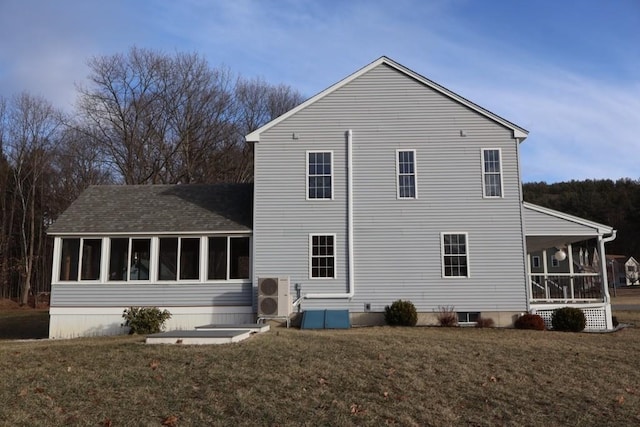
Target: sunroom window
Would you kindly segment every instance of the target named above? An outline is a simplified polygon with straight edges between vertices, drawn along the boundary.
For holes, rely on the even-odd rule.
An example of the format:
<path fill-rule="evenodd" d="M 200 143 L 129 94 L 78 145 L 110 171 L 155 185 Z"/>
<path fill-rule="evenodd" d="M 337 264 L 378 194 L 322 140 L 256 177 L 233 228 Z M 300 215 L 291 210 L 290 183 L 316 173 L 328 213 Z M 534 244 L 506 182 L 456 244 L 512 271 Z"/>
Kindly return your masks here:
<path fill-rule="evenodd" d="M 229 236 L 219 237 L 209 237 L 208 272 L 208 280 L 214 280 L 237 279 L 248 279 L 250 276 L 250 241 L 249 237 L 235 237 Z"/>
<path fill-rule="evenodd" d="M 102 239 L 63 238 L 62 240 L 61 255 L 59 267 L 59 281 L 77 281 L 79 277 L 81 280 L 100 280 L 101 252 Z"/>

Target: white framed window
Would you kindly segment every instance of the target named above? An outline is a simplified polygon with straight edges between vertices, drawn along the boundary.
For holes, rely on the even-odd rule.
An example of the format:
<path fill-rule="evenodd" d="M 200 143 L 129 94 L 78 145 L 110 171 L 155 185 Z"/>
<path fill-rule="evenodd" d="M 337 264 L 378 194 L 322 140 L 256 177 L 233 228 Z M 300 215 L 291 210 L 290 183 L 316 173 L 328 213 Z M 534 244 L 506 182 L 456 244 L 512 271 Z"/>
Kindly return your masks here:
<path fill-rule="evenodd" d="M 397 199 L 417 199 L 416 160 L 416 150 L 396 150 L 397 189 Z"/>
<path fill-rule="evenodd" d="M 146 237 L 136 238 L 124 237 L 126 238 L 110 238 L 109 242 L 108 281 L 149 281 L 151 270 L 151 238 Z"/>
<path fill-rule="evenodd" d="M 58 277 L 60 281 L 96 281 L 100 280 L 101 263 L 102 253 L 102 238 L 61 238 L 61 252 Z"/>
<path fill-rule="evenodd" d="M 538 256 L 533 256 L 532 259 L 532 267 L 535 268 L 539 268 L 540 266 L 540 257 Z"/>
<path fill-rule="evenodd" d="M 559 260 L 557 259 L 553 256 L 550 257 L 551 261 L 551 266 L 554 267 L 559 267 Z"/>
<path fill-rule="evenodd" d="M 503 197 L 502 166 L 500 149 L 482 149 L 482 167 L 483 189 L 483 195 L 487 198 L 498 198 Z"/>
<path fill-rule="evenodd" d="M 462 233 L 441 233 L 442 272 L 443 277 L 469 277 L 468 248 L 468 234 L 464 232 Z"/>
<path fill-rule="evenodd" d="M 333 199 L 333 151 L 327 151 L 317 152 L 315 151 L 307 151 L 307 199 L 322 199 L 329 200 Z"/>
<path fill-rule="evenodd" d="M 213 236 L 208 238 L 208 280 L 250 279 L 250 238 L 247 236 Z"/>
<path fill-rule="evenodd" d="M 457 312 L 458 322 L 460 324 L 470 324 L 477 323 L 479 318 L 480 318 L 480 312 Z"/>
<path fill-rule="evenodd" d="M 310 234 L 309 238 L 310 278 L 336 278 L 335 270 L 336 266 L 335 249 L 335 244 L 336 238 L 335 234 Z"/>
<path fill-rule="evenodd" d="M 165 281 L 188 280 L 196 281 L 200 279 L 200 237 L 160 237 L 158 247 L 158 281 Z"/>

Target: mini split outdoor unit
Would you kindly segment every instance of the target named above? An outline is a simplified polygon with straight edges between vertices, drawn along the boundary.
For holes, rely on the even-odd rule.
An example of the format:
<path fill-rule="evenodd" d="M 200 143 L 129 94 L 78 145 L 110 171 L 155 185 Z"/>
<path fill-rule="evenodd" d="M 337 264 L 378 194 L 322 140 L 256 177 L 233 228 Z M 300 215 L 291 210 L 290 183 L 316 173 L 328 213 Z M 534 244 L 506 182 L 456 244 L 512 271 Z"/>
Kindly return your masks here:
<path fill-rule="evenodd" d="M 288 277 L 279 277 L 275 278 L 258 278 L 258 317 L 288 317 L 291 312 L 291 306 L 290 285 Z"/>

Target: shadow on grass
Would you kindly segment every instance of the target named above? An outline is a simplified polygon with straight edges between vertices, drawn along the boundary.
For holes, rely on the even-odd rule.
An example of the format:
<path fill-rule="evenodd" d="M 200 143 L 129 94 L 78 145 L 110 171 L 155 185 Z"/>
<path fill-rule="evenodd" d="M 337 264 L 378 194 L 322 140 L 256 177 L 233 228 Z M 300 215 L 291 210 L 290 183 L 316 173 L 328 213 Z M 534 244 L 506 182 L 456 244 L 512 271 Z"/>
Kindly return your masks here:
<path fill-rule="evenodd" d="M 49 330 L 49 315 L 48 310 L 14 310 L 16 311 L 0 312 L 0 340 L 7 339 L 39 339 L 48 338 Z"/>

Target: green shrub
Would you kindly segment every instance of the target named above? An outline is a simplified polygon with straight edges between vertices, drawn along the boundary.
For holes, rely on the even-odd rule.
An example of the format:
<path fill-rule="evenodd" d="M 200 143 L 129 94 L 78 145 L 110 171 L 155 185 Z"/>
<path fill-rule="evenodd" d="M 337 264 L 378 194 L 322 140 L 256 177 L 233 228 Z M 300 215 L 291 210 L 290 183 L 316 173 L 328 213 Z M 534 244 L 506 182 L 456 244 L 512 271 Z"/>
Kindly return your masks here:
<path fill-rule="evenodd" d="M 388 325 L 395 326 L 415 326 L 417 322 L 417 312 L 413 303 L 409 301 L 397 300 L 390 305 L 385 307 L 385 320 Z"/>
<path fill-rule="evenodd" d="M 453 306 L 439 306 L 436 312 L 436 316 L 439 326 L 446 327 L 452 327 L 457 326 L 458 322 L 457 314 Z"/>
<path fill-rule="evenodd" d="M 161 332 L 164 328 L 164 323 L 171 318 L 170 312 L 166 310 L 160 311 L 160 309 L 156 307 L 129 307 L 131 308 L 125 309 L 122 316 L 125 320 L 124 327 L 130 327 L 129 334 L 151 334 Z"/>
<path fill-rule="evenodd" d="M 586 318 L 583 311 L 578 308 L 572 307 L 564 307 L 553 311 L 552 317 L 552 326 L 554 330 L 560 331 L 579 332 L 585 329 L 586 325 Z"/>
<path fill-rule="evenodd" d="M 530 314 L 528 313 L 521 316 L 516 320 L 514 325 L 517 329 L 540 330 L 545 330 L 545 326 L 544 321 L 542 317 L 536 314 Z"/>
<path fill-rule="evenodd" d="M 488 318 L 478 317 L 475 327 L 478 328 L 489 328 L 494 327 L 494 322 L 492 318 Z"/>

